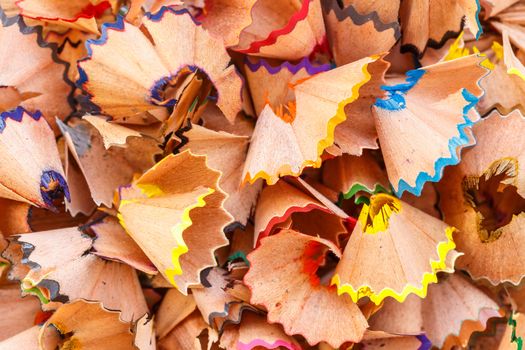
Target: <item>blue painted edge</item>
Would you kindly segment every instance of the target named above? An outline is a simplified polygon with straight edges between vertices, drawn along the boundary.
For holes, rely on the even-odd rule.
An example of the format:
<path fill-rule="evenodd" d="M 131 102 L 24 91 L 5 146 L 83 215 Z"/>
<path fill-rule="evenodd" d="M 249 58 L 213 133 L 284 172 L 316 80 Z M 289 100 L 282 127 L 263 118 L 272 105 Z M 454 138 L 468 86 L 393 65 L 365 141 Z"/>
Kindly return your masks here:
<path fill-rule="evenodd" d="M 42 198 L 48 207 L 53 208 L 53 199 L 57 198 L 61 192 L 63 193 L 67 200 L 70 201 L 70 195 L 67 183 L 62 175 L 54 170 L 48 170 L 42 172 L 40 184 L 40 193 Z M 26 110 L 22 107 L 19 106 L 14 109 L 9 111 L 3 112 L 0 115 L 0 134 L 6 129 L 6 120 L 11 119 L 18 122 L 22 122 L 24 114 L 37 121 L 43 117 L 40 111 L 36 111 L 32 113 Z M 57 181 L 58 185 L 53 191 L 46 191 L 51 183 Z"/>
<path fill-rule="evenodd" d="M 81 67 L 80 63 L 91 59 L 93 51 L 92 50 L 92 45 L 102 46 L 107 42 L 108 36 L 108 30 L 112 29 L 119 31 L 123 31 L 125 26 L 124 17 L 118 15 L 114 23 L 104 23 L 101 28 L 101 35 L 99 39 L 90 39 L 86 40 L 85 45 L 87 52 L 87 56 L 77 61 L 77 66 L 79 74 L 79 78 L 76 82 L 76 86 L 82 90 L 83 85 L 88 81 L 88 77 L 85 71 Z"/>
<path fill-rule="evenodd" d="M 161 20 L 168 11 L 177 15 L 188 14 L 193 21 L 196 25 L 201 25 L 201 23 L 195 19 L 192 15 L 187 9 L 183 9 L 175 10 L 174 8 L 170 7 L 163 6 L 159 11 L 155 13 L 147 12 L 145 15 L 148 19 L 157 22 Z"/>
<path fill-rule="evenodd" d="M 16 120 L 14 121 L 20 122 L 22 121 L 24 113 L 26 114 L 35 120 L 39 120 L 42 116 L 41 112 L 40 111 L 36 111 L 32 113 L 26 110 L 22 107 L 19 106 L 14 109 L 9 111 L 2 112 L 0 115 L 0 133 L 2 133 L 6 126 L 6 120 L 9 119 Z"/>
<path fill-rule="evenodd" d="M 150 90 L 151 102 L 156 105 L 160 105 L 159 103 L 155 102 L 156 101 L 161 101 L 161 98 L 160 93 L 163 89 L 169 82 L 172 78 L 171 74 L 170 76 L 166 77 L 164 77 L 156 81 Z M 170 100 L 166 102 L 161 106 L 168 107 L 175 106 L 179 100 L 175 99 L 170 99 Z"/>
<path fill-rule="evenodd" d="M 87 93 L 89 102 L 91 102 L 92 94 L 82 88 L 89 79 L 86 72 L 81 66 L 81 62 L 87 61 L 92 58 L 93 50 L 92 45 L 102 46 L 107 43 L 109 30 L 123 31 L 125 28 L 125 21 L 123 15 L 118 15 L 115 22 L 111 23 L 104 23 L 101 28 L 101 36 L 97 39 L 89 39 L 84 43 L 87 51 L 87 56 L 77 61 L 77 66 L 79 74 L 79 79 L 74 83 L 78 88 Z M 178 15 L 188 14 L 196 25 L 200 25 L 187 9 L 178 10 L 168 7 L 163 7 L 156 14 L 146 13 L 146 17 L 151 20 L 156 22 L 161 21 L 165 13 L 172 13 Z M 160 91 L 173 76 L 169 76 L 160 79 L 154 83 L 150 91 L 152 99 L 160 100 Z M 177 100 L 173 99 L 162 105 L 166 107 L 173 106 L 177 103 Z M 95 104 L 93 104 L 96 111 L 100 112 L 100 107 Z"/>
<path fill-rule="evenodd" d="M 402 179 L 399 180 L 398 189 L 395 193 L 399 198 L 406 191 L 420 197 L 424 184 L 427 182 L 438 182 L 443 175 L 443 171 L 446 166 L 459 164 L 461 157 L 461 152 L 457 152 L 458 148 L 468 145 L 470 140 L 466 133 L 466 129 L 471 127 L 475 124 L 468 118 L 467 114 L 478 102 L 479 98 L 475 96 L 465 89 L 462 89 L 462 97 L 468 102 L 463 108 L 463 113 L 464 123 L 458 124 L 457 127 L 460 136 L 456 136 L 450 139 L 448 143 L 448 148 L 450 153 L 450 157 L 443 157 L 438 159 L 434 164 L 434 177 L 425 172 L 420 172 L 416 178 L 416 186 L 411 186 Z M 474 139 L 474 145 L 476 142 L 475 137 Z"/>
<path fill-rule="evenodd" d="M 155 105 L 161 105 L 153 100 L 161 101 L 161 97 L 160 94 L 163 88 L 170 82 L 172 78 L 176 77 L 179 74 L 180 70 L 173 74 L 169 75 L 171 76 L 164 77 L 160 79 L 155 82 L 150 90 L 151 101 L 150 102 Z M 171 99 L 168 101 L 163 103 L 161 106 L 168 107 L 177 105 L 178 99 Z M 183 68 L 187 68 L 193 72 L 199 71 L 199 67 L 192 65 L 188 65 Z"/>
<path fill-rule="evenodd" d="M 377 98 L 374 105 L 382 109 L 393 111 L 397 111 L 406 108 L 406 101 L 404 95 L 417 84 L 419 80 L 423 77 L 426 72 L 424 69 L 416 69 L 406 72 L 406 77 L 407 75 L 406 82 L 390 86 L 386 85 L 381 86 L 381 89 L 387 92 L 387 97 L 382 99 L 381 98 Z"/>

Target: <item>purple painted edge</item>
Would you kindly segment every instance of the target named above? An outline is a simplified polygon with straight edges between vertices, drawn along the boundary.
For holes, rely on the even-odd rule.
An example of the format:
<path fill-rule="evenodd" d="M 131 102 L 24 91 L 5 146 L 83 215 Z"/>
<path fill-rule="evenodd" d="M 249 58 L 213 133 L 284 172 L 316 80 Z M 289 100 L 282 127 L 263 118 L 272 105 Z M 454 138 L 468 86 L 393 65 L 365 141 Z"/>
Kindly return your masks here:
<path fill-rule="evenodd" d="M 132 186 L 131 182 L 130 184 L 122 185 L 117 188 L 119 202 L 120 201 L 122 200 L 122 189 L 124 189 L 131 188 Z"/>
<path fill-rule="evenodd" d="M 421 335 L 417 335 L 416 337 L 421 343 L 420 348 L 419 346 L 418 350 L 430 350 L 432 346 L 432 345 L 431 341 L 427 338 L 425 334 L 419 334 Z"/>
<path fill-rule="evenodd" d="M 54 170 L 47 170 L 42 173 L 41 177 L 40 186 L 40 190 L 41 196 L 45 203 L 49 208 L 54 208 L 53 201 L 60 196 L 61 192 L 64 195 L 68 202 L 71 202 L 70 192 L 66 181 L 61 174 Z M 51 191 L 47 191 L 50 183 L 55 181 L 59 183 L 58 187 Z"/>
<path fill-rule="evenodd" d="M 275 67 L 271 66 L 265 59 L 259 59 L 259 61 L 255 63 L 250 62 L 248 58 L 245 61 L 246 66 L 251 70 L 249 71 L 255 72 L 263 66 L 267 71 L 273 75 L 279 72 L 283 69 L 286 69 L 293 74 L 297 73 L 300 69 L 305 68 L 308 74 L 312 75 L 330 70 L 332 68 L 330 64 L 314 65 L 311 63 L 307 57 L 305 57 L 298 63 L 294 65 L 287 61 Z"/>

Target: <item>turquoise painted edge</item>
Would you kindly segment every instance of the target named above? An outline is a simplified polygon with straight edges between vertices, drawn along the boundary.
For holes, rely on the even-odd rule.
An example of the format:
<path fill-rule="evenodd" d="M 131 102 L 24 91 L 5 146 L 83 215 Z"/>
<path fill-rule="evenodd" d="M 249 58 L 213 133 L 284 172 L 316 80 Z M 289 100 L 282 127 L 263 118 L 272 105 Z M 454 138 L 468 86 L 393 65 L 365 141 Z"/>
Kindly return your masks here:
<path fill-rule="evenodd" d="M 475 123 L 468 118 L 467 114 L 477 103 L 479 99 L 464 88 L 462 94 L 468 104 L 463 107 L 463 117 L 465 122 L 457 125 L 460 137 L 456 136 L 450 139 L 448 143 L 448 148 L 450 153 L 450 157 L 442 157 L 437 160 L 434 165 L 434 176 L 432 176 L 426 172 L 420 172 L 416 178 L 416 182 L 415 186 L 410 186 L 404 179 L 399 179 L 398 190 L 394 191 L 396 196 L 400 197 L 406 191 L 420 197 L 424 184 L 427 182 L 438 182 L 443 175 L 443 171 L 446 166 L 459 164 L 461 156 L 460 152 L 456 152 L 458 148 L 468 145 L 470 141 L 465 129 L 472 127 Z M 474 145 L 477 143 L 474 137 Z"/>
<path fill-rule="evenodd" d="M 414 69 L 406 72 L 406 79 L 404 83 L 388 86 L 390 85 L 384 85 L 380 88 L 388 93 L 387 97 L 382 99 L 381 98 L 377 98 L 374 105 L 379 108 L 392 111 L 398 111 L 406 108 L 406 102 L 405 97 L 406 93 L 412 89 L 424 75 L 427 72 L 423 69 Z"/>
<path fill-rule="evenodd" d="M 227 258 L 228 261 L 232 261 L 236 259 L 242 259 L 249 267 L 250 265 L 245 253 L 241 251 L 237 251 L 233 253 Z"/>
<path fill-rule="evenodd" d="M 476 0 L 477 9 L 475 17 L 476 17 L 477 25 L 479 29 L 477 33 L 475 35 L 475 39 L 478 40 L 483 32 L 483 29 L 479 19 L 479 15 L 481 10 L 481 7 L 480 0 Z"/>

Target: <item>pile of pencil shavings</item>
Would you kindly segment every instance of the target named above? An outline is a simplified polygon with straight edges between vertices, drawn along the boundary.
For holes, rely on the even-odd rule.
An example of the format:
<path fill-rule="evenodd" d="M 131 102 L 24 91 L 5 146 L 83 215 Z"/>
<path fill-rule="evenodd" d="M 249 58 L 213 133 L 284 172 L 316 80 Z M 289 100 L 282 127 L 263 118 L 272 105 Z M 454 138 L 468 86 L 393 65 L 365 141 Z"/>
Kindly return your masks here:
<path fill-rule="evenodd" d="M 256 349 L 321 350 L 522 349 L 525 332 L 525 102 L 525 0 L 0 0 L 0 350 L 247 350 Z"/>

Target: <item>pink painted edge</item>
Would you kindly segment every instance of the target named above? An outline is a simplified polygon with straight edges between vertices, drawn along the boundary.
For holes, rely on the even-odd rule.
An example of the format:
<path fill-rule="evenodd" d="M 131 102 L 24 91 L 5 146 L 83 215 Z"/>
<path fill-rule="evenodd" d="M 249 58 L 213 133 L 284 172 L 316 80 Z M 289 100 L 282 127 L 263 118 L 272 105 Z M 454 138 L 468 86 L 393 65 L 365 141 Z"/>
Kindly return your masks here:
<path fill-rule="evenodd" d="M 265 347 L 263 348 L 270 349 L 275 349 L 279 347 L 285 347 L 290 350 L 300 350 L 302 349 L 298 346 L 292 343 L 287 342 L 283 340 L 278 340 L 276 341 L 272 344 L 270 344 L 265 341 L 261 339 L 255 339 L 250 342 L 251 343 L 246 344 L 239 341 L 238 341 L 237 345 L 237 349 L 240 350 L 250 350 L 258 346 Z"/>

